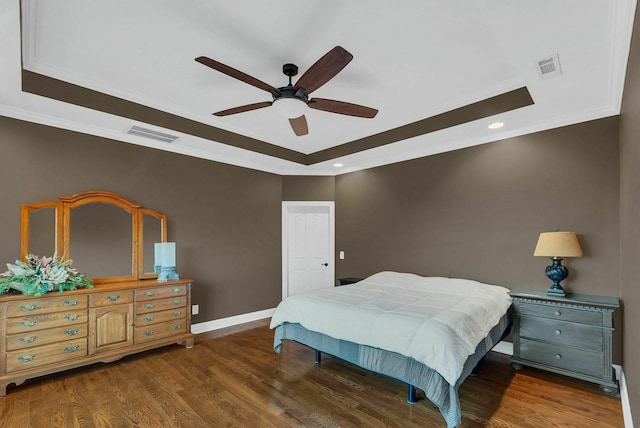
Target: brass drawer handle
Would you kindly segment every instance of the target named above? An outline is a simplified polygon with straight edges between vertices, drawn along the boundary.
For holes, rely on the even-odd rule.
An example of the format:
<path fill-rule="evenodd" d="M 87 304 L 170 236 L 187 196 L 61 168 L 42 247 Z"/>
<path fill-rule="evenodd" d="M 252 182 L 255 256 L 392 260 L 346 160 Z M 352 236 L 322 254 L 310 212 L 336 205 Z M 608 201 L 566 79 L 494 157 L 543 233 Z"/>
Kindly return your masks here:
<path fill-rule="evenodd" d="M 561 335 L 561 333 L 562 333 L 560 329 L 556 329 L 558 330 L 555 330 L 555 334 L 557 335 Z"/>
<path fill-rule="evenodd" d="M 555 357 L 556 361 L 557 360 L 563 359 L 562 358 L 561 354 L 556 354 Z"/>
<path fill-rule="evenodd" d="M 24 311 L 26 312 L 35 310 L 37 307 L 37 305 L 36 304 L 33 304 L 25 306 L 23 305 L 22 305 L 19 307 L 20 311 Z"/>
<path fill-rule="evenodd" d="M 180 324 L 176 325 L 173 325 L 169 328 L 172 330 L 178 330 L 182 327 L 181 326 Z"/>
<path fill-rule="evenodd" d="M 109 295 L 111 296 L 107 296 L 106 299 L 112 302 L 116 301 L 121 297 L 118 295 Z"/>
<path fill-rule="evenodd" d="M 33 360 L 36 356 L 36 354 L 30 354 L 32 355 L 19 356 L 17 359 L 21 362 L 29 362 Z"/>
<path fill-rule="evenodd" d="M 148 336 L 152 336 L 154 334 L 154 330 L 150 330 L 152 331 L 147 331 L 143 332 L 143 335 Z"/>
<path fill-rule="evenodd" d="M 76 335 L 79 331 L 79 329 L 74 329 L 72 330 L 66 330 L 65 329 L 64 334 L 68 336 L 72 336 Z"/>
<path fill-rule="evenodd" d="M 155 306 L 155 304 L 146 304 L 142 307 L 144 307 L 144 309 L 153 309 Z"/>
<path fill-rule="evenodd" d="M 180 311 L 176 311 L 171 314 L 171 315 L 175 317 L 181 316 L 182 314 L 182 312 Z"/>
<path fill-rule="evenodd" d="M 173 306 L 174 305 L 178 305 L 182 303 L 182 300 L 180 299 L 176 299 L 172 301 Z"/>
<path fill-rule="evenodd" d="M 64 303 L 65 306 L 74 306 L 78 305 L 79 301 L 80 300 L 65 300 Z"/>
<path fill-rule="evenodd" d="M 181 288 L 175 288 L 171 290 L 173 291 L 172 292 L 175 294 L 179 293 L 181 292 Z"/>
<path fill-rule="evenodd" d="M 77 345 L 73 345 L 75 346 L 66 347 L 64 348 L 64 352 L 69 353 L 76 352 L 79 348 L 81 346 Z"/>
<path fill-rule="evenodd" d="M 67 314 L 62 317 L 66 320 L 70 321 L 74 321 L 78 319 L 79 317 L 79 315 L 77 314 Z"/>
<path fill-rule="evenodd" d="M 27 344 L 34 342 L 37 338 L 37 336 L 33 336 L 29 337 L 22 337 L 18 339 L 19 342 Z"/>
<path fill-rule="evenodd" d="M 143 318 L 145 322 L 150 322 L 154 320 L 154 316 L 147 316 Z"/>
<path fill-rule="evenodd" d="M 150 297 L 155 295 L 155 292 L 151 291 L 145 291 L 144 294 L 146 297 Z"/>
<path fill-rule="evenodd" d="M 20 322 L 20 325 L 24 327 L 33 327 L 37 322 L 37 320 L 32 320 L 28 321 Z"/>

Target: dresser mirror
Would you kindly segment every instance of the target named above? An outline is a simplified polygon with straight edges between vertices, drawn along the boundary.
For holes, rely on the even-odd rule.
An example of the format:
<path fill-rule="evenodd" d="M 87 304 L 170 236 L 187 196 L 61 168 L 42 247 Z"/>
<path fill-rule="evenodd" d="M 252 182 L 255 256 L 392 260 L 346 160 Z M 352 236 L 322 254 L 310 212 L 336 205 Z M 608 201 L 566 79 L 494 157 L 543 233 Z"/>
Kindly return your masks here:
<path fill-rule="evenodd" d="M 30 253 L 47 256 L 57 253 L 66 259 L 72 259 L 74 267 L 91 278 L 95 284 L 116 282 L 158 277 L 154 270 L 154 242 L 167 242 L 166 215 L 144 207 L 116 193 L 100 191 L 91 191 L 69 196 L 60 196 L 60 202 L 45 202 L 21 206 L 21 258 Z"/>
<path fill-rule="evenodd" d="M 59 202 L 48 201 L 30 205 L 23 205 L 21 208 L 21 261 L 29 253 L 51 255 L 55 253 L 62 254 L 61 243 L 58 234 L 62 229 L 62 204 Z"/>
<path fill-rule="evenodd" d="M 150 209 L 140 208 L 140 226 L 141 238 L 140 236 L 141 247 L 139 255 L 139 266 L 140 278 L 155 278 L 159 275 L 155 271 L 154 248 L 154 244 L 158 242 L 167 242 L 167 224 L 165 215 Z"/>

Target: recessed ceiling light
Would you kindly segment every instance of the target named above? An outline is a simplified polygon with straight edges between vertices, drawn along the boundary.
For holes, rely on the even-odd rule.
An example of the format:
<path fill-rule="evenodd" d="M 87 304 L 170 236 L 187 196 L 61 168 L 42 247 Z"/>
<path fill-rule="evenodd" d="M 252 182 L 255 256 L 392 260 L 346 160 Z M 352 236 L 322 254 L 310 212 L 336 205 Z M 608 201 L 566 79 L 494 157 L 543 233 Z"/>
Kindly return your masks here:
<path fill-rule="evenodd" d="M 332 165 L 335 167 L 341 167 L 344 165 L 341 163 L 336 163 Z"/>
<path fill-rule="evenodd" d="M 504 126 L 504 123 L 500 122 L 493 122 L 495 123 L 491 123 L 488 127 L 490 129 L 498 129 Z"/>

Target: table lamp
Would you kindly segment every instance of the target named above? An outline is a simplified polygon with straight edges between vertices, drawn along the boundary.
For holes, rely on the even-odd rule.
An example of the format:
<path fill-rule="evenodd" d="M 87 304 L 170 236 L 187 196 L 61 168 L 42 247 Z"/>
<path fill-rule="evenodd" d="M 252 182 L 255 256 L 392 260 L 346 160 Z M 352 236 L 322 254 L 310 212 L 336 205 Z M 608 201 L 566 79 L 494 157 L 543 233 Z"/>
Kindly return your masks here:
<path fill-rule="evenodd" d="M 559 283 L 568 277 L 568 269 L 560 263 L 564 257 L 581 257 L 583 253 L 575 233 L 573 232 L 566 232 L 556 231 L 554 232 L 544 232 L 540 234 L 533 256 L 542 256 L 551 257 L 552 264 L 546 267 L 545 274 L 553 283 L 546 295 L 558 297 L 565 297 L 565 291 Z"/>

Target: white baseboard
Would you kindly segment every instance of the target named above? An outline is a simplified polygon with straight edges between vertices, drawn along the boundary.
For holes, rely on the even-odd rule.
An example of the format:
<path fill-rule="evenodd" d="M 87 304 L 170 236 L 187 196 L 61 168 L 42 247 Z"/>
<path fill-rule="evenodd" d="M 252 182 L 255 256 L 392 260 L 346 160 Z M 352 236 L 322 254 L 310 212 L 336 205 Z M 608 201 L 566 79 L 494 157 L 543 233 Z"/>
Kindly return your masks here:
<path fill-rule="evenodd" d="M 616 377 L 619 382 L 621 403 L 623 412 L 624 424 L 624 428 L 634 428 L 632 418 L 625 378 L 624 373 L 621 366 L 613 364 L 613 367 L 616 373 Z M 507 355 L 513 355 L 513 344 L 510 342 L 500 341 L 492 350 L 492 351 Z"/>
<path fill-rule="evenodd" d="M 272 317 L 275 308 L 249 313 L 224 318 L 191 325 L 191 333 L 196 334 L 203 333 L 237 325 Z"/>

